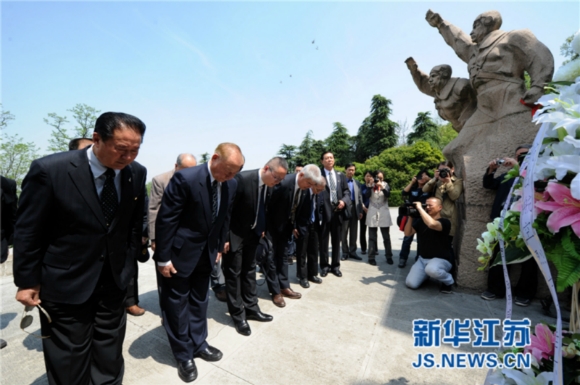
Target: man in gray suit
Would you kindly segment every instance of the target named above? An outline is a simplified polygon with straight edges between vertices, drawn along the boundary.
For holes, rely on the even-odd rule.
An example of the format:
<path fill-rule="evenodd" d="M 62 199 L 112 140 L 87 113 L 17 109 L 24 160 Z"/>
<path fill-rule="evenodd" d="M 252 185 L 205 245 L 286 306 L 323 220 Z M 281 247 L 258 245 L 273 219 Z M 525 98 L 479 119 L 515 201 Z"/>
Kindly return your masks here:
<path fill-rule="evenodd" d="M 342 228 L 342 256 L 341 261 L 350 258 L 358 260 L 362 260 L 362 258 L 356 254 L 357 246 L 357 237 L 358 221 L 363 217 L 363 208 L 362 197 L 358 182 L 353 178 L 357 167 L 351 163 L 346 165 L 345 172 L 350 194 L 352 204 L 350 207 L 351 212 L 349 218 L 344 221 Z"/>

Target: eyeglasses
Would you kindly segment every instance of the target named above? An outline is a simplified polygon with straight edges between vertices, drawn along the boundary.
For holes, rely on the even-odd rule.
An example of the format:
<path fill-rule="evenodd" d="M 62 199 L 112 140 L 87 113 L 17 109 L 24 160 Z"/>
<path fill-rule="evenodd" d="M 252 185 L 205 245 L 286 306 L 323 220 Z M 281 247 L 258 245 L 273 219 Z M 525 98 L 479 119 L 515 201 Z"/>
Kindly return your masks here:
<path fill-rule="evenodd" d="M 50 336 L 39 336 L 35 334 L 29 332 L 25 329 L 31 325 L 33 321 L 33 316 L 27 313 L 31 312 L 36 306 L 45 315 L 49 323 L 53 322 L 50 316 L 39 304 L 35 306 L 25 306 L 20 323 L 20 328 L 25 332 L 36 338 L 40 338 L 42 339 L 46 338 L 50 338 Z"/>
<path fill-rule="evenodd" d="M 283 178 L 278 177 L 274 172 L 272 168 L 269 168 L 269 170 L 272 175 L 272 176 L 277 183 L 281 182 Z"/>

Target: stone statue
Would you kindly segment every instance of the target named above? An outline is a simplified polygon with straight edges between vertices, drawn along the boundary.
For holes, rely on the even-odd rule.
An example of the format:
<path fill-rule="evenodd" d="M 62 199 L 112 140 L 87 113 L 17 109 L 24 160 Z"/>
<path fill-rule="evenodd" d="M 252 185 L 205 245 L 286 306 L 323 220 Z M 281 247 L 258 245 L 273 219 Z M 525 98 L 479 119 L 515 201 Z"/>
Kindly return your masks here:
<path fill-rule="evenodd" d="M 474 112 L 476 107 L 476 97 L 472 87 L 468 79 L 451 77 L 452 69 L 449 65 L 440 65 L 433 67 L 429 75 L 426 74 L 419 69 L 414 59 L 411 57 L 405 61 L 416 85 L 420 91 L 427 95 L 434 97 L 434 102 L 436 110 L 441 118 L 452 123 L 453 128 L 458 132 L 462 129 L 465 123 L 471 116 Z"/>
<path fill-rule="evenodd" d="M 502 23 L 501 15 L 496 11 L 490 11 L 479 15 L 473 23 L 473 29 L 469 36 L 457 27 L 442 19 L 440 15 L 429 10 L 425 18 L 430 25 L 438 29 L 447 44 L 453 48 L 458 57 L 468 64 L 470 80 L 477 94 L 478 113 L 473 123 L 491 122 L 513 113 L 529 112 L 529 108 L 519 102 L 521 98 L 527 104 L 534 104 L 543 93 L 544 84 L 551 81 L 554 69 L 554 60 L 550 51 L 543 43 L 539 42 L 529 30 L 518 30 L 507 32 L 499 30 Z M 531 79 L 531 89 L 526 91 L 523 71 L 527 71 Z"/>
<path fill-rule="evenodd" d="M 480 14 L 475 20 L 470 35 L 443 19 L 440 15 L 429 10 L 425 18 L 431 26 L 437 28 L 445 41 L 467 65 L 471 84 L 477 96 L 477 109 L 466 122 L 456 138 L 443 150 L 444 156 L 455 165 L 455 172 L 464 182 L 464 196 L 455 203 L 459 221 L 454 239 L 455 252 L 460 258 L 458 277 L 460 284 L 473 288 L 484 288 L 485 276 L 477 272 L 477 263 L 476 239 L 486 230 L 485 226 L 490 214 L 494 195 L 482 188 L 481 179 L 490 160 L 511 154 L 518 145 L 532 142 L 539 127 L 532 123 L 531 107 L 543 93 L 544 84 L 551 81 L 554 69 L 553 53 L 528 30 L 501 31 L 502 17 L 496 10 Z M 531 88 L 526 90 L 524 72 L 530 74 Z"/>

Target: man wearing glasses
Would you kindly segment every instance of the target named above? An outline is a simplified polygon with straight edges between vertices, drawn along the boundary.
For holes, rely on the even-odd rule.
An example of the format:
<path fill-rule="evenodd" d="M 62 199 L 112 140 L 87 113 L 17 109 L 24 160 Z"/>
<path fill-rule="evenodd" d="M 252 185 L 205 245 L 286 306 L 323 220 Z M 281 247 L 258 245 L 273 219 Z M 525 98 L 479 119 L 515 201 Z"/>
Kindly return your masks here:
<path fill-rule="evenodd" d="M 141 120 L 129 114 L 106 112 L 96 120 L 93 136 L 93 145 L 85 149 L 54 154 L 35 160 L 23 182 L 14 238 L 14 281 L 18 289 L 16 300 L 27 306 L 42 306 L 40 317 L 43 340 L 43 350 L 49 384 L 121 384 L 124 371 L 122 348 L 126 326 L 126 313 L 124 305 L 127 284 L 135 274 L 135 256 L 140 252 L 145 192 L 146 168 L 133 161 L 138 154 L 146 128 Z M 23 317 L 23 327 L 27 324 Z"/>
<path fill-rule="evenodd" d="M 286 160 L 280 157 L 276 157 L 268 161 L 262 169 L 244 171 L 234 176 L 238 183 L 232 211 L 228 239 L 229 251 L 223 255 L 222 263 L 226 284 L 228 310 L 233 320 L 237 332 L 248 337 L 252 332 L 246 320 L 253 320 L 261 322 L 270 322 L 274 317 L 260 312 L 256 290 L 256 249 L 266 229 L 266 208 L 270 189 L 281 182 L 287 174 L 288 166 Z"/>

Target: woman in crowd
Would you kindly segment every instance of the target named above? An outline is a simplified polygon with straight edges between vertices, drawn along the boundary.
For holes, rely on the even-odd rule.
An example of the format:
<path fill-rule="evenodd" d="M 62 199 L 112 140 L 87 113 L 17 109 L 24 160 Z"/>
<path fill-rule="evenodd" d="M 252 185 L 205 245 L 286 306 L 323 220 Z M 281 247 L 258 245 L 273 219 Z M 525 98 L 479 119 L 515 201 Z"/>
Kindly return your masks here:
<path fill-rule="evenodd" d="M 388 199 L 390 194 L 390 188 L 384 180 L 384 176 L 382 171 L 376 171 L 373 175 L 373 180 L 368 184 L 367 195 L 369 198 L 369 205 L 367 215 L 366 224 L 369 229 L 369 264 L 376 265 L 375 255 L 378 255 L 377 246 L 377 229 L 380 228 L 383 239 L 386 259 L 388 264 L 393 264 L 391 244 L 389 228 L 392 224 L 388 203 Z"/>
<path fill-rule="evenodd" d="M 426 170 L 421 170 L 402 191 L 403 199 L 411 204 L 419 200 L 423 205 L 431 195 L 429 192 L 423 192 L 423 187 L 430 179 L 430 177 Z M 415 234 L 408 236 L 404 236 L 403 242 L 399 256 L 399 261 L 398 268 L 405 268 L 410 251 L 410 248 Z"/>

